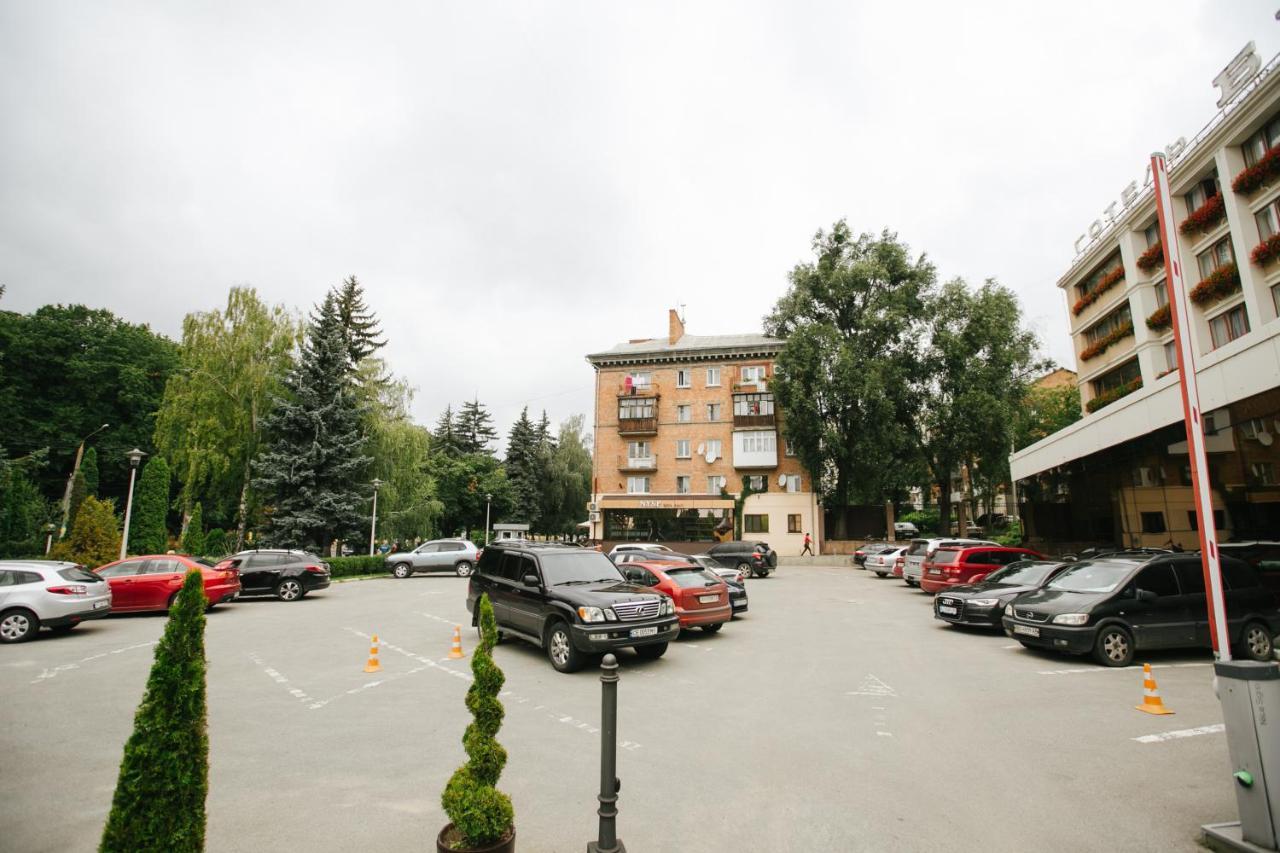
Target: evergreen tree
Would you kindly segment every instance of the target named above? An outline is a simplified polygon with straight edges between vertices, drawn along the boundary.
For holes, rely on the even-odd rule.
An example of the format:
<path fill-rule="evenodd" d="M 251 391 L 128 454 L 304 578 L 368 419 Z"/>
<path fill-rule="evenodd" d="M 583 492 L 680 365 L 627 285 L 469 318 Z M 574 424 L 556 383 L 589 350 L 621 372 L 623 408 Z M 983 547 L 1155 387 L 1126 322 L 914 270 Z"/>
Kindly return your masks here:
<path fill-rule="evenodd" d="M 334 540 L 347 538 L 363 528 L 366 474 L 371 458 L 364 453 L 365 438 L 361 429 L 363 415 L 353 384 L 353 373 L 335 297 L 329 293 L 311 319 L 298 364 L 284 380 L 285 395 L 278 397 L 264 424 L 269 440 L 255 467 L 254 487 L 262 493 L 268 514 L 267 539 L 276 545 L 293 547 L 324 547 Z"/>
<path fill-rule="evenodd" d="M 118 522 L 112 502 L 87 496 L 81 504 L 75 523 L 68 538 L 54 546 L 50 553 L 50 558 L 77 562 L 92 569 L 118 559 L 121 543 Z"/>
<path fill-rule="evenodd" d="M 80 468 L 84 475 L 86 490 L 86 495 L 99 496 L 99 469 L 96 451 L 95 447 L 89 447 L 84 454 Z"/>
<path fill-rule="evenodd" d="M 198 501 L 194 506 L 181 541 L 181 551 L 192 556 L 201 556 L 205 554 L 206 543 L 203 528 L 202 506 Z"/>
<path fill-rule="evenodd" d="M 344 344 L 352 365 L 357 365 L 385 345 L 379 321 L 364 301 L 363 289 L 353 274 L 347 278 L 335 292 L 336 305 L 342 327 Z"/>
<path fill-rule="evenodd" d="M 214 528 L 209 530 L 205 537 L 204 548 L 206 556 L 215 557 L 225 556 L 230 549 L 226 532 L 220 528 Z"/>
<path fill-rule="evenodd" d="M 144 697 L 136 712 L 133 733 L 126 744 L 112 804 L 100 846 L 100 853 L 199 853 L 204 849 L 208 779 L 208 751 L 205 642 L 205 598 L 201 571 L 189 571 L 172 607 L 165 630 L 156 650 Z"/>
<path fill-rule="evenodd" d="M 458 414 L 455 427 L 461 452 L 466 453 L 480 453 L 493 454 L 492 444 L 498 437 L 492 426 L 492 417 L 482 404 L 476 399 L 469 402 L 464 402 L 461 410 Z"/>
<path fill-rule="evenodd" d="M 162 456 L 154 456 L 145 465 L 138 483 L 132 510 L 129 537 L 129 552 L 135 554 L 163 554 L 168 548 L 168 531 L 166 522 L 170 501 L 170 469 Z"/>
<path fill-rule="evenodd" d="M 88 492 L 87 483 L 84 470 L 77 470 L 73 477 L 72 486 L 69 497 L 68 505 L 67 526 L 68 530 L 73 529 L 76 516 Z"/>
<path fill-rule="evenodd" d="M 509 515 L 512 521 L 534 524 L 541 518 L 542 500 L 541 485 L 545 472 L 542 466 L 539 451 L 538 430 L 529 419 L 527 406 L 512 427 L 509 437 L 505 466 L 511 493 L 512 504 Z"/>
<path fill-rule="evenodd" d="M 446 410 L 439 418 L 435 429 L 432 435 L 432 447 L 435 452 L 451 456 L 455 456 L 461 453 L 461 449 L 456 426 L 456 420 L 451 406 L 447 406 Z"/>
<path fill-rule="evenodd" d="M 47 521 L 49 505 L 43 498 L 28 471 L 43 464 L 43 456 L 36 458 L 29 456 L 19 460 L 10 460 L 4 447 L 0 445 L 0 558 L 21 557 L 42 553 L 45 539 L 40 527 Z"/>

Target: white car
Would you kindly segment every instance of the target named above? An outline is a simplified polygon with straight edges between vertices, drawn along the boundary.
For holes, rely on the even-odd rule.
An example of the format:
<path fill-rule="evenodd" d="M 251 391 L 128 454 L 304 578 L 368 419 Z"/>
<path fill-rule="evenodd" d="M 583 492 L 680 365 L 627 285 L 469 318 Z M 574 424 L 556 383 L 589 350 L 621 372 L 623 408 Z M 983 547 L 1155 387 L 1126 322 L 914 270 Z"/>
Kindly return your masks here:
<path fill-rule="evenodd" d="M 610 551 L 608 555 L 611 559 L 624 552 L 631 551 L 644 551 L 673 553 L 673 549 L 657 543 L 650 543 L 638 542 L 636 543 L 626 543 L 617 545 Z"/>
<path fill-rule="evenodd" d="M 906 552 L 908 546 L 892 547 L 867 556 L 864 568 L 882 578 L 893 572 L 895 561 Z"/>
<path fill-rule="evenodd" d="M 84 620 L 104 617 L 111 612 L 111 589 L 105 579 L 75 563 L 37 560 L 0 561 L 0 643 L 17 643 L 32 639 L 42 626 L 50 628 L 54 633 L 65 633 Z"/>
<path fill-rule="evenodd" d="M 988 545 L 995 546 L 999 543 L 987 540 L 943 537 L 941 538 L 916 539 L 911 542 L 906 551 L 903 572 L 903 580 L 909 586 L 918 587 L 923 573 L 923 563 L 929 558 L 943 545 L 949 546 Z"/>

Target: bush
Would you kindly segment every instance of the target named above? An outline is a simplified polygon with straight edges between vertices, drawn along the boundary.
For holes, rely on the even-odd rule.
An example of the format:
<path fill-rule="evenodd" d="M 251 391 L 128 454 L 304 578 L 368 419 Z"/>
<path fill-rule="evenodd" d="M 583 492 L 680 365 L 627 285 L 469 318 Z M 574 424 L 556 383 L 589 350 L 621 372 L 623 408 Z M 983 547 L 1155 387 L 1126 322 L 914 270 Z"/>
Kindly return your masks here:
<path fill-rule="evenodd" d="M 178 595 L 156 651 L 144 697 L 136 713 L 133 733 L 126 744 L 112 805 L 100 846 L 100 853 L 135 853 L 139 851 L 202 852 L 205 835 L 205 805 L 208 783 L 208 749 L 204 636 L 206 602 L 201 572 L 192 569 Z"/>
<path fill-rule="evenodd" d="M 69 537 L 55 545 L 49 554 L 52 559 L 71 561 L 93 568 L 117 560 L 121 544 L 113 502 L 87 495 L 82 502 Z"/>
<path fill-rule="evenodd" d="M 938 509 L 925 509 L 904 514 L 897 520 L 901 522 L 914 524 L 920 533 L 937 532 L 940 521 Z"/>
<path fill-rule="evenodd" d="M 129 540 L 129 553 L 134 554 L 163 554 L 168 548 L 168 535 L 166 520 L 169 506 L 170 472 L 167 464 L 162 457 L 156 456 L 146 463 L 137 486 L 131 518 Z"/>
<path fill-rule="evenodd" d="M 203 551 L 206 556 L 220 557 L 229 553 L 230 549 L 228 539 L 226 532 L 219 528 L 213 528 L 205 535 Z"/>
<path fill-rule="evenodd" d="M 386 560 L 384 555 L 368 556 L 333 557 L 325 559 L 330 567 L 332 577 L 341 577 L 376 574 L 386 571 Z"/>
<path fill-rule="evenodd" d="M 186 532 L 182 536 L 180 547 L 180 552 L 192 555 L 203 555 L 207 553 L 207 549 L 203 528 L 202 505 L 197 501 L 188 520 Z"/>
<path fill-rule="evenodd" d="M 992 540 L 1003 546 L 1014 547 L 1021 546 L 1023 539 L 1023 531 L 1019 520 L 1011 520 L 1008 525 L 1006 530 L 1002 533 L 993 537 Z"/>
<path fill-rule="evenodd" d="M 497 638 L 497 629 L 488 595 L 482 595 L 478 603 L 481 639 L 473 654 L 471 665 L 474 680 L 466 695 L 466 704 L 474 719 L 464 732 L 463 741 L 469 760 L 452 775 L 442 796 L 442 807 L 467 846 L 478 847 L 495 842 L 505 836 L 513 825 L 513 810 L 509 797 L 494 787 L 507 760 L 507 752 L 495 739 L 504 715 L 504 709 L 497 697 L 506 678 L 493 660 L 491 652 Z"/>

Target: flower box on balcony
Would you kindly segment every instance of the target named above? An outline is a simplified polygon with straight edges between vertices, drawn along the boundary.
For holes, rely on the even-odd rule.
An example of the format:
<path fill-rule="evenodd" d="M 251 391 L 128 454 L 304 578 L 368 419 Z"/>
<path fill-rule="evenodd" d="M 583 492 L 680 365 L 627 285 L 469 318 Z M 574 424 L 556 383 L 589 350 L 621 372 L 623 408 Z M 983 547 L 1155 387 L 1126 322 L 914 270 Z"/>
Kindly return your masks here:
<path fill-rule="evenodd" d="M 1191 290 L 1189 294 L 1190 300 L 1203 308 L 1213 304 L 1241 290 L 1241 281 L 1236 263 L 1228 263 L 1217 268 Z"/>
<path fill-rule="evenodd" d="M 1252 251 L 1250 257 L 1252 262 L 1259 266 L 1263 266 L 1280 257 L 1280 234 L 1276 234 L 1260 242 Z"/>
<path fill-rule="evenodd" d="M 1159 307 L 1146 318 L 1146 325 L 1153 330 L 1159 330 L 1167 328 L 1171 326 L 1171 312 L 1168 304 Z"/>
<path fill-rule="evenodd" d="M 1093 288 L 1080 297 L 1072 307 L 1073 314 L 1078 315 L 1086 308 L 1098 300 L 1104 291 L 1108 290 L 1125 277 L 1123 266 L 1117 266 L 1104 275 Z"/>
<path fill-rule="evenodd" d="M 1225 216 L 1225 205 L 1222 193 L 1218 192 L 1209 198 L 1186 218 L 1180 226 L 1181 233 L 1188 236 L 1207 232 L 1216 226 Z"/>
<path fill-rule="evenodd" d="M 1089 360 L 1103 353 L 1115 343 L 1124 338 L 1134 334 L 1134 328 L 1132 322 L 1127 322 L 1085 348 L 1080 354 L 1080 360 Z"/>
<path fill-rule="evenodd" d="M 1088 412 L 1092 413 L 1103 407 L 1108 405 L 1142 387 L 1142 378 L 1138 377 L 1125 384 L 1100 394 L 1088 401 L 1085 406 Z"/>
<path fill-rule="evenodd" d="M 1280 176 L 1280 145 L 1269 149 L 1258 162 L 1240 172 L 1232 182 L 1232 188 L 1237 194 L 1248 195 Z"/>
<path fill-rule="evenodd" d="M 1164 259 L 1162 241 L 1157 241 L 1139 256 L 1136 262 L 1136 266 L 1144 272 L 1150 273 L 1159 268 L 1164 267 Z"/>

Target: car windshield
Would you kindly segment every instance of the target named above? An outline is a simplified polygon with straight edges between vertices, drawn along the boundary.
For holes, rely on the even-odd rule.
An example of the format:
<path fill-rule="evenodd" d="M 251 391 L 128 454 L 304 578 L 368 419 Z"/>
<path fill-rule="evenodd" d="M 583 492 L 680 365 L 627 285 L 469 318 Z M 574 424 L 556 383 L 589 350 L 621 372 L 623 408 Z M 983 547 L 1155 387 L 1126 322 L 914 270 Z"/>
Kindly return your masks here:
<path fill-rule="evenodd" d="M 1052 569 L 1053 565 L 1020 564 L 1016 563 L 991 573 L 985 580 L 990 582 L 1011 585 L 1033 585 L 1041 583 L 1048 575 Z"/>
<path fill-rule="evenodd" d="M 103 582 L 103 578 L 81 567 L 77 566 L 67 568 L 59 569 L 57 573 L 62 578 L 69 581 L 77 581 L 98 583 Z"/>
<path fill-rule="evenodd" d="M 1065 591 L 1101 593 L 1113 591 L 1123 582 L 1132 570 L 1132 565 L 1125 563 L 1100 562 L 1096 563 L 1082 563 L 1068 569 L 1048 584 L 1046 588 Z"/>
<path fill-rule="evenodd" d="M 574 582 L 611 581 L 622 581 L 623 577 L 613 563 L 605 556 L 597 552 L 583 551 L 542 554 L 540 560 L 544 583 L 548 586 L 552 586 Z"/>
<path fill-rule="evenodd" d="M 672 568 L 664 571 L 678 586 L 684 588 L 703 587 L 720 583 L 720 579 L 713 574 L 697 568 L 680 569 Z"/>
<path fill-rule="evenodd" d="M 958 550 L 941 550 L 935 553 L 933 560 L 934 563 L 943 565 L 948 564 L 955 563 L 961 552 Z"/>

